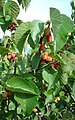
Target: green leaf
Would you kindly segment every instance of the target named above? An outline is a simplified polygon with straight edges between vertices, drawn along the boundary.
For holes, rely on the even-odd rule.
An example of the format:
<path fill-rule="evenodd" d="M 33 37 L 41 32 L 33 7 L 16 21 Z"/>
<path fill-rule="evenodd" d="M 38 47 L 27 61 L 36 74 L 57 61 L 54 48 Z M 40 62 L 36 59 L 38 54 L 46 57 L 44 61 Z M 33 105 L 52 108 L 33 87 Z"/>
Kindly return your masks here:
<path fill-rule="evenodd" d="M 7 80 L 6 85 L 7 89 L 12 91 L 15 92 L 15 91 L 18 92 L 31 94 L 36 95 L 40 94 L 39 93 L 38 89 L 34 82 L 30 80 L 29 81 L 23 78 L 19 77 L 14 77 L 12 78 Z"/>
<path fill-rule="evenodd" d="M 22 53 L 26 40 L 29 33 L 29 31 L 28 31 L 24 34 L 23 34 L 22 38 L 20 40 L 17 45 L 17 47 L 20 53 Z"/>
<path fill-rule="evenodd" d="M 69 75 L 67 76 L 72 76 L 72 74 L 75 70 L 75 63 L 74 65 L 75 59 L 75 54 L 72 53 L 67 51 L 64 51 L 64 53 L 62 55 L 63 58 L 65 63 L 62 67 L 63 74 L 66 73 Z"/>
<path fill-rule="evenodd" d="M 38 52 L 36 52 L 32 59 L 32 67 L 33 69 L 37 69 L 40 61 L 40 53 Z"/>
<path fill-rule="evenodd" d="M 63 59 L 65 63 L 65 64 L 62 65 L 62 73 L 61 78 L 63 79 L 61 79 L 64 84 L 67 84 L 68 82 L 68 78 L 71 77 L 69 78 L 74 78 L 73 72 L 74 74 L 75 72 L 74 73 L 75 69 L 75 64 L 74 66 L 75 59 L 75 55 L 74 54 L 67 51 L 63 51 L 65 52 L 62 54 Z"/>
<path fill-rule="evenodd" d="M 49 83 L 49 80 L 50 74 L 47 73 L 49 72 L 43 71 L 42 74 L 43 79 L 48 83 Z"/>
<path fill-rule="evenodd" d="M 53 57 L 58 61 L 60 61 L 60 63 L 65 64 L 64 59 L 60 56 L 62 55 L 57 54 Z"/>
<path fill-rule="evenodd" d="M 43 79 L 49 84 L 49 88 L 48 89 L 52 88 L 51 87 L 54 83 L 57 73 L 58 72 L 56 72 L 52 74 L 48 73 L 47 71 L 43 71 L 42 74 Z"/>
<path fill-rule="evenodd" d="M 61 78 L 57 77 L 58 81 L 58 82 L 52 87 L 53 93 L 52 92 L 53 97 L 56 97 L 59 93 L 61 89 L 61 86 L 59 80 Z M 47 92 L 49 93 L 51 90 L 51 89 Z M 59 77 L 59 74 L 58 75 Z M 55 80 L 56 82 L 56 79 Z"/>
<path fill-rule="evenodd" d="M 33 79 L 34 77 L 35 76 L 30 73 L 25 73 L 24 75 L 23 73 L 23 78 L 28 79 Z"/>
<path fill-rule="evenodd" d="M 20 11 L 20 9 L 17 3 L 16 2 L 11 0 L 12 1 L 7 1 L 5 4 L 5 15 L 9 15 L 13 18 L 14 18 L 15 20 L 18 15 Z"/>
<path fill-rule="evenodd" d="M 23 23 L 18 26 L 16 30 L 15 34 L 14 38 L 15 36 L 15 40 L 16 44 L 20 43 L 18 42 L 22 40 L 19 40 L 23 38 L 21 37 L 28 31 L 29 31 L 30 22 L 25 22 L 27 23 Z"/>
<path fill-rule="evenodd" d="M 66 111 L 65 113 L 64 111 L 63 118 L 62 120 L 71 120 L 73 116 L 72 112 L 68 111 Z"/>
<path fill-rule="evenodd" d="M 74 117 L 70 120 L 75 120 L 75 117 Z"/>
<path fill-rule="evenodd" d="M 31 33 L 28 38 L 28 43 L 32 49 L 35 49 L 35 44 L 31 36 Z"/>
<path fill-rule="evenodd" d="M 4 24 L 1 24 L 1 29 L 2 27 L 3 32 L 5 32 L 11 24 L 12 22 L 11 18 L 9 21 L 4 21 Z"/>
<path fill-rule="evenodd" d="M 66 85 L 68 82 L 68 74 L 67 73 L 63 73 L 61 76 L 61 78 L 62 82 Z"/>
<path fill-rule="evenodd" d="M 22 3 L 22 7 L 25 8 L 25 12 L 26 11 L 30 4 L 31 0 L 17 0 L 20 6 Z"/>
<path fill-rule="evenodd" d="M 11 16 L 10 15 L 6 15 L 5 17 L 5 21 L 7 21 L 11 20 Z"/>
<path fill-rule="evenodd" d="M 29 30 L 30 22 L 25 22 L 27 23 L 23 23 L 18 26 L 16 30 L 14 38 L 15 38 L 15 41 L 17 45 L 18 50 L 21 52 L 22 52 L 26 39 L 29 33 Z"/>
<path fill-rule="evenodd" d="M 20 52 L 22 52 L 26 39 L 28 39 L 28 34 L 32 33 L 31 34 L 31 39 L 32 37 L 31 41 L 29 39 L 28 41 L 31 47 L 34 48 L 34 43 L 33 42 L 37 39 L 35 38 L 39 35 L 37 34 L 41 34 L 40 33 L 43 29 L 44 25 L 41 21 L 35 20 L 31 22 L 29 22 L 23 23 L 18 26 L 16 30 L 15 34 L 14 38 L 15 36 L 16 45 L 17 43 L 17 48 L 18 48 Z M 32 41 L 32 43 L 30 42 Z"/>
<path fill-rule="evenodd" d="M 26 11 L 28 7 L 29 7 L 31 0 L 22 0 L 22 6 L 24 9 L 24 6 Z"/>
<path fill-rule="evenodd" d="M 71 0 L 70 4 L 73 10 L 75 10 L 75 0 Z"/>
<path fill-rule="evenodd" d="M 68 16 L 60 14 L 60 11 L 55 8 L 50 8 L 50 15 L 52 26 L 54 37 L 54 44 L 55 42 L 54 49 L 55 54 L 57 52 L 65 45 L 66 41 L 66 37 L 68 33 L 72 31 L 74 25 L 72 21 Z"/>
<path fill-rule="evenodd" d="M 45 104 L 47 104 L 53 101 L 54 97 L 53 99 L 53 95 L 48 95 L 46 99 Z"/>
<path fill-rule="evenodd" d="M 72 31 L 74 26 L 73 22 L 68 16 L 64 15 L 62 15 L 62 24 L 58 31 L 56 36 L 55 39 L 55 47 L 54 45 L 55 54 L 57 52 L 65 45 L 68 33 Z"/>
<path fill-rule="evenodd" d="M 61 16 L 60 11 L 55 8 L 50 8 L 50 17 L 52 24 L 52 26 L 54 37 L 56 37 L 56 35 L 62 23 L 62 14 Z"/>
<path fill-rule="evenodd" d="M 4 24 L 5 23 L 4 18 L 4 17 L 0 15 L 0 25 Z"/>
<path fill-rule="evenodd" d="M 15 96 L 14 97 L 16 101 L 17 101 L 19 105 L 17 109 L 17 112 L 19 108 L 20 115 L 22 110 L 27 117 L 30 113 L 31 113 L 33 109 L 36 105 L 37 103 L 37 98 L 39 97 L 31 95 L 22 93 L 15 93 Z"/>
<path fill-rule="evenodd" d="M 30 28 L 31 34 L 33 41 L 35 41 L 38 36 L 39 35 L 40 35 L 44 28 L 44 23 L 42 21 L 38 20 L 35 20 L 31 22 Z"/>
<path fill-rule="evenodd" d="M 65 92 L 63 91 L 62 91 L 59 93 L 60 97 L 64 97 L 65 96 Z"/>
<path fill-rule="evenodd" d="M 3 0 L 0 0 L 0 13 L 3 13 Z"/>
<path fill-rule="evenodd" d="M 10 102 L 9 106 L 10 110 L 14 110 L 15 108 L 15 104 L 12 102 Z"/>

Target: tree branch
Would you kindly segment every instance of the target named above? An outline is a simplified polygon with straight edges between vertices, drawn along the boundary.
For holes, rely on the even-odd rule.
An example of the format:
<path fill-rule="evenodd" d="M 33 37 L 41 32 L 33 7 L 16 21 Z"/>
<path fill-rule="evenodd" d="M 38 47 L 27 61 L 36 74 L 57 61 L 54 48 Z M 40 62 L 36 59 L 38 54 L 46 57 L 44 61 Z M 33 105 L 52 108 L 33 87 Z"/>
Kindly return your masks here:
<path fill-rule="evenodd" d="M 70 88 L 68 85 L 65 85 L 66 90 L 73 102 L 75 102 L 75 98 L 74 97 L 71 93 Z"/>

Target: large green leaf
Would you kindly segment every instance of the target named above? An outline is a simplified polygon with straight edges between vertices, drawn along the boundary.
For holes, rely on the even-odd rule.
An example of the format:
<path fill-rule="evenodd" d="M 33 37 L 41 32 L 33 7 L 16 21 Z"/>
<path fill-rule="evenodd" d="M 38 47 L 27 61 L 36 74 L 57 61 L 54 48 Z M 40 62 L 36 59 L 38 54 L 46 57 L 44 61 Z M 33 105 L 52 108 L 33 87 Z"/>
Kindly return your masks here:
<path fill-rule="evenodd" d="M 74 25 L 72 21 L 68 16 L 64 15 L 62 15 L 62 24 L 58 31 L 56 36 L 55 39 L 55 47 L 54 45 L 55 52 L 57 52 L 65 45 L 67 37 L 67 34 L 73 30 Z"/>
<path fill-rule="evenodd" d="M 57 52 L 65 45 L 66 41 L 66 37 L 68 33 L 72 31 L 74 25 L 72 21 L 68 16 L 64 15 L 61 14 L 60 11 L 55 8 L 50 8 L 50 15 L 52 26 L 54 37 L 54 45 L 55 43 L 54 48 L 54 52 L 56 53 Z"/>
<path fill-rule="evenodd" d="M 21 115 L 21 111 L 23 111 L 26 116 L 27 116 L 31 113 L 33 108 L 36 106 L 37 102 L 37 100 L 38 96 L 28 95 L 30 94 L 19 93 L 15 93 L 15 96 L 14 97 L 16 101 L 17 101 L 19 105 L 17 109 L 17 113 L 18 111 Z"/>
<path fill-rule="evenodd" d="M 18 15 L 20 11 L 20 9 L 17 3 L 16 2 L 11 0 L 12 1 L 7 1 L 5 4 L 5 15 L 9 15 L 13 18 L 15 19 Z"/>
<path fill-rule="evenodd" d="M 20 77 L 14 77 L 12 78 L 7 80 L 6 85 L 7 89 L 8 89 L 14 92 L 16 91 L 17 92 L 26 93 L 36 95 L 40 94 L 39 93 L 38 88 L 37 87 L 33 81 L 24 79 Z"/>
<path fill-rule="evenodd" d="M 28 39 L 28 34 L 30 34 L 31 37 L 31 40 L 28 40 L 28 42 L 32 48 L 34 48 L 34 40 L 36 40 L 37 35 L 40 34 L 40 32 L 43 30 L 44 24 L 40 21 L 39 20 L 35 20 L 31 22 L 22 23 L 22 24 L 20 24 L 20 26 L 18 26 L 15 33 L 15 41 L 16 41 L 17 47 L 21 53 L 22 51 L 26 40 L 26 37 Z M 31 34 L 30 33 L 31 33 Z M 33 42 L 32 41 L 33 41 Z"/>
<path fill-rule="evenodd" d="M 50 17 L 52 25 L 53 32 L 54 36 L 55 37 L 62 23 L 62 14 L 61 16 L 60 11 L 55 8 L 50 8 Z"/>
<path fill-rule="evenodd" d="M 29 6 L 31 1 L 32 0 L 17 0 L 20 6 L 22 3 L 22 7 L 25 8 L 26 11 Z"/>

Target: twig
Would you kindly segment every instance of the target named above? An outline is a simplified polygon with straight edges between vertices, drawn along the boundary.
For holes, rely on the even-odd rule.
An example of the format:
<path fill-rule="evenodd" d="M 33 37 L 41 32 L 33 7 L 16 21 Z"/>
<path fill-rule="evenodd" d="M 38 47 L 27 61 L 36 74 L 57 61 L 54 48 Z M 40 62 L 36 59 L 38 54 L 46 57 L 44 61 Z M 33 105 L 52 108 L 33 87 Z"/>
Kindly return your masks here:
<path fill-rule="evenodd" d="M 75 102 L 75 98 L 74 97 L 71 93 L 70 88 L 68 85 L 65 85 L 65 87 L 67 91 L 67 92 L 72 100 L 74 102 Z"/>
<path fill-rule="evenodd" d="M 36 115 L 38 118 L 38 120 L 42 120 L 42 116 L 41 112 L 37 112 L 39 113 L 36 113 Z"/>

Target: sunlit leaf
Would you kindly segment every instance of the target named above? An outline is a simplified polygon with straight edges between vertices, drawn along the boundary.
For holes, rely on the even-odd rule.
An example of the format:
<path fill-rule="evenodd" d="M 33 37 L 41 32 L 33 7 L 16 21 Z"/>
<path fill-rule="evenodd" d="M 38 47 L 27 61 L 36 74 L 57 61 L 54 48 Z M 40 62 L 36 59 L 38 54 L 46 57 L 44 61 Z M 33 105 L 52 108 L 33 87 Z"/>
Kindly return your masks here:
<path fill-rule="evenodd" d="M 18 26 L 15 33 L 15 39 L 17 46 L 17 47 L 21 53 L 22 51 L 26 40 L 27 38 L 27 41 L 33 49 L 35 46 L 34 41 L 35 41 L 38 34 L 40 34 L 40 33 L 43 29 L 44 25 L 41 21 L 37 20 L 33 20 L 35 21 L 23 23 Z M 28 35 L 30 35 L 29 38 L 31 39 L 28 39 Z"/>
<path fill-rule="evenodd" d="M 55 8 L 50 8 L 50 18 L 52 23 L 52 27 L 54 36 L 55 37 L 59 29 L 62 24 L 62 16 L 59 10 Z"/>
<path fill-rule="evenodd" d="M 10 15 L 11 17 L 15 19 L 18 15 L 20 11 L 20 9 L 18 5 L 15 1 L 7 1 L 5 4 L 5 13 L 6 15 Z"/>
<path fill-rule="evenodd" d="M 50 90 L 50 88 L 53 84 L 57 74 L 57 72 L 56 72 L 52 74 L 48 73 L 47 71 L 43 71 L 42 74 L 43 79 L 49 84 L 48 90 L 49 88 Z"/>
<path fill-rule="evenodd" d="M 55 52 L 57 52 L 65 45 L 68 33 L 72 31 L 73 27 L 74 26 L 72 21 L 68 16 L 64 15 L 62 15 L 62 24 L 60 28 L 57 33 L 56 37 L 55 38 L 55 44 L 54 49 L 55 47 Z"/>
<path fill-rule="evenodd" d="M 44 23 L 42 21 L 38 20 L 35 20 L 31 22 L 30 28 L 31 32 L 31 37 L 32 35 L 33 40 L 37 40 L 35 39 L 40 35 L 44 28 Z"/>
<path fill-rule="evenodd" d="M 27 116 L 31 113 L 33 109 L 36 105 L 37 104 L 37 100 L 38 96 L 28 95 L 30 94 L 19 93 L 15 93 L 15 96 L 14 97 L 16 101 L 17 101 L 19 105 L 17 109 L 18 110 L 19 109 L 20 115 L 22 110 L 26 116 L 27 114 Z"/>
<path fill-rule="evenodd" d="M 30 80 L 29 81 L 20 77 L 14 77 L 12 78 L 7 80 L 6 85 L 7 89 L 8 89 L 14 92 L 18 92 L 31 94 L 36 95 L 40 94 L 39 93 L 38 89 L 34 82 Z"/>

